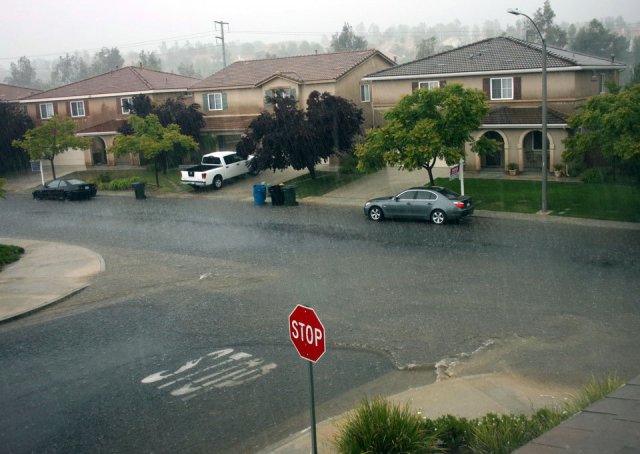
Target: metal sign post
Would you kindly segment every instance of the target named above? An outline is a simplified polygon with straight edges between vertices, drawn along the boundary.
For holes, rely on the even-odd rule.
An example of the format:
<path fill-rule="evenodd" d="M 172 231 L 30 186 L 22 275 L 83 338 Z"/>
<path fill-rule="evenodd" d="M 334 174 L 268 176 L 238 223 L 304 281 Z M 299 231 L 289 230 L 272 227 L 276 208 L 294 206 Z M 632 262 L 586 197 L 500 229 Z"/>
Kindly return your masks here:
<path fill-rule="evenodd" d="M 308 307 L 297 305 L 289 316 L 289 329 L 290 339 L 301 357 L 309 362 L 310 400 L 312 454 L 317 454 L 316 422 L 315 413 L 314 381 L 313 374 L 313 365 L 325 352 L 325 332 L 324 327 L 318 317 L 314 310 Z"/>

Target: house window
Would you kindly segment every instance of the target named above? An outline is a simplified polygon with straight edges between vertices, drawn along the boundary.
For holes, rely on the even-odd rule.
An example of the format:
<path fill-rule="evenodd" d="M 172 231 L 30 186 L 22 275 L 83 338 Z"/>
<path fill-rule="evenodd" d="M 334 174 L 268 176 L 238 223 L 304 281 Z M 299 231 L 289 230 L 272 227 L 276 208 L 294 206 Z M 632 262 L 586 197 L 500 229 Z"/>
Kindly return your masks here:
<path fill-rule="evenodd" d="M 370 102 L 370 85 L 368 84 L 361 84 L 360 87 L 360 98 L 361 102 Z"/>
<path fill-rule="evenodd" d="M 418 88 L 421 89 L 426 89 L 428 90 L 435 89 L 440 87 L 440 81 L 424 81 L 418 83 Z"/>
<path fill-rule="evenodd" d="M 132 97 L 124 97 L 126 98 L 121 98 L 121 112 L 126 115 L 131 113 L 131 108 L 133 105 Z"/>
<path fill-rule="evenodd" d="M 223 108 L 222 93 L 210 93 L 212 94 L 208 94 L 208 100 L 209 110 L 223 110 Z"/>
<path fill-rule="evenodd" d="M 502 100 L 513 99 L 513 78 L 491 78 L 491 100 Z"/>
<path fill-rule="evenodd" d="M 606 92 L 606 74 L 602 73 L 600 75 L 600 91 L 598 91 L 602 94 Z"/>
<path fill-rule="evenodd" d="M 43 119 L 48 119 L 53 117 L 54 115 L 54 110 L 53 103 L 44 103 L 39 105 L 40 114 L 40 118 Z"/>
<path fill-rule="evenodd" d="M 74 117 L 84 117 L 85 115 L 84 101 L 72 101 L 70 102 L 71 112 L 71 116 Z"/>
<path fill-rule="evenodd" d="M 537 151 L 541 151 L 542 149 L 542 135 L 541 131 L 533 131 L 532 134 L 532 150 Z"/>
<path fill-rule="evenodd" d="M 273 88 L 275 89 L 265 90 L 265 105 L 268 107 L 273 106 L 269 99 L 282 98 L 280 99 L 289 98 L 296 99 L 296 88 Z"/>

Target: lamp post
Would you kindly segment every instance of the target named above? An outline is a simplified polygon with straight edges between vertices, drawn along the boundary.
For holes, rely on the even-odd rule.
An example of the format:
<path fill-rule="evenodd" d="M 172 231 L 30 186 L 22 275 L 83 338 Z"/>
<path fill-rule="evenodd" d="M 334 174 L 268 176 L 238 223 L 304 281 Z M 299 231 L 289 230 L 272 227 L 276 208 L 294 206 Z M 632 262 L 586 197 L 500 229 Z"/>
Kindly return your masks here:
<path fill-rule="evenodd" d="M 516 9 L 508 9 L 507 12 L 514 15 L 518 16 L 520 15 L 526 17 L 533 25 L 541 38 L 542 44 L 542 130 L 542 197 L 541 214 L 547 214 L 547 166 L 548 168 L 547 159 L 547 54 L 546 41 L 542 33 L 534 21 L 527 15 Z"/>

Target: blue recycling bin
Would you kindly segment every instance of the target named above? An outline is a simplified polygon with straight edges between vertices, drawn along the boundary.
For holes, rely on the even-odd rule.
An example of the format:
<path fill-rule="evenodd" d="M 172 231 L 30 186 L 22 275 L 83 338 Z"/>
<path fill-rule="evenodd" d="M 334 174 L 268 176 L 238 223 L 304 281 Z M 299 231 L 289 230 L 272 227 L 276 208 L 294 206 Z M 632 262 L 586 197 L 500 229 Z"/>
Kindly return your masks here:
<path fill-rule="evenodd" d="M 266 185 L 262 184 L 256 184 L 254 185 L 253 186 L 253 190 L 254 204 L 257 205 L 264 205 L 266 200 L 266 191 L 267 193 Z"/>

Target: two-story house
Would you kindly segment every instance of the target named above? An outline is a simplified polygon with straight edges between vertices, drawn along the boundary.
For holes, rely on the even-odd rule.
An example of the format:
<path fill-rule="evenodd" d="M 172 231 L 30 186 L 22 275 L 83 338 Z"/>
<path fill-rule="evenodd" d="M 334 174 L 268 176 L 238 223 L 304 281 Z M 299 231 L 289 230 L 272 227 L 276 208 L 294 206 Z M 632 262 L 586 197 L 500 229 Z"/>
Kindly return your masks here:
<path fill-rule="evenodd" d="M 467 144 L 466 167 L 472 170 L 491 169 L 506 169 L 509 163 L 517 163 L 520 170 L 540 171 L 542 155 L 542 46 L 510 37 L 497 37 L 484 40 L 391 68 L 368 74 L 361 82 L 369 85 L 373 122 L 376 127 L 383 123 L 383 113 L 394 106 L 401 98 L 417 89 L 431 89 L 454 83 L 484 91 L 491 110 L 478 131 L 473 134 L 475 139 L 484 135 L 500 143 L 500 151 L 492 156 L 481 157 L 471 152 Z M 569 133 L 566 118 L 588 97 L 605 92 L 607 80 L 618 82 L 620 73 L 626 66 L 622 63 L 552 47 L 547 48 L 547 86 L 548 114 L 547 119 L 549 168 L 559 161 L 564 150 L 562 141 Z"/>
<path fill-rule="evenodd" d="M 126 102 L 136 95 L 143 94 L 149 96 L 152 102 L 161 103 L 169 98 L 186 98 L 185 102 L 189 103 L 193 102 L 188 87 L 200 79 L 137 67 L 125 67 L 23 98 L 19 102 L 26 107 L 27 112 L 38 126 L 55 115 L 71 117 L 77 124 L 76 133 L 93 139 L 89 150 L 69 150 L 56 158 L 56 164 L 78 167 L 89 167 L 100 164 L 116 165 L 121 164 L 139 165 L 138 155 L 116 157 L 108 151 L 117 133 L 117 129 L 124 124 L 131 113 Z"/>
<path fill-rule="evenodd" d="M 326 92 L 348 99 L 365 111 L 365 126 L 371 126 L 373 122 L 371 110 L 366 108 L 371 100 L 367 85 L 361 85 L 360 81 L 367 74 L 395 66 L 394 62 L 377 50 L 362 50 L 348 52 L 316 54 L 310 55 L 246 61 L 237 61 L 207 78 L 194 84 L 190 88 L 197 102 L 201 104 L 206 124 L 203 132 L 216 137 L 218 149 L 233 149 L 253 119 L 269 107 L 265 98 L 276 96 L 291 96 L 298 100 L 301 108 L 305 108 L 307 98 L 312 91 Z"/>

